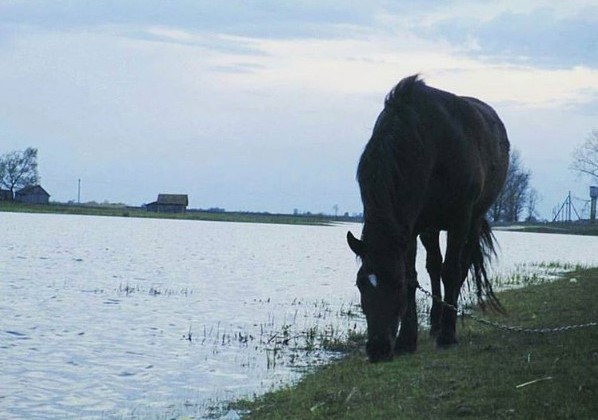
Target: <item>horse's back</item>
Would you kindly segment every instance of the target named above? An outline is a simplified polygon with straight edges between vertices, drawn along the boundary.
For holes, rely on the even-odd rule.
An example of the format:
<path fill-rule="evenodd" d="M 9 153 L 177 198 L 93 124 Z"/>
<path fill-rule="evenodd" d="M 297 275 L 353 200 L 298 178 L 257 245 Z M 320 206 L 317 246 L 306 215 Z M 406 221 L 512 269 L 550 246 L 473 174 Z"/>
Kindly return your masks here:
<path fill-rule="evenodd" d="M 509 143 L 505 127 L 495 110 L 491 106 L 476 98 L 459 96 L 423 84 L 419 90 L 413 92 L 413 105 L 420 118 L 419 123 L 426 152 L 432 161 L 432 175 L 429 179 L 427 205 L 437 214 L 441 212 L 450 213 L 458 211 L 460 207 L 473 204 L 474 215 L 479 216 L 485 214 L 500 192 L 506 176 L 508 165 Z"/>
<path fill-rule="evenodd" d="M 489 105 L 476 98 L 466 97 L 460 98 L 472 107 L 472 112 L 480 114 L 476 117 L 480 120 L 479 126 L 470 135 L 469 143 L 476 145 L 480 168 L 480 172 L 483 179 L 483 187 L 475 208 L 477 213 L 485 213 L 496 199 L 504 183 L 508 171 L 510 145 L 505 127 L 495 110 Z"/>
<path fill-rule="evenodd" d="M 474 97 L 461 96 L 426 85 L 422 82 L 420 86 L 412 91 L 412 105 L 419 118 L 419 123 L 430 136 L 429 143 L 436 143 L 447 148 L 454 148 L 459 156 L 466 152 L 475 154 L 477 149 L 487 157 L 502 160 L 508 155 L 509 143 L 505 127 L 495 110 L 488 104 Z"/>

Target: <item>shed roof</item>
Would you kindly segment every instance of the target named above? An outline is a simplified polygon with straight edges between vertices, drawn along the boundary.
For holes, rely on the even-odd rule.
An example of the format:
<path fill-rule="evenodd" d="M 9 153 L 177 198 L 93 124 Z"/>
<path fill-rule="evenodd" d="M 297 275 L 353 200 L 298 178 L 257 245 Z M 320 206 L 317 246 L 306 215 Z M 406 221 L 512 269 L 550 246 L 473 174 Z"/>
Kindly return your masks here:
<path fill-rule="evenodd" d="M 184 194 L 159 194 L 158 197 L 157 203 L 160 204 L 175 205 L 179 205 L 188 206 L 188 195 Z"/>
<path fill-rule="evenodd" d="M 22 188 L 16 192 L 16 193 L 20 195 L 41 194 L 45 195 L 49 197 L 50 195 L 44 188 L 39 185 L 33 185 Z"/>

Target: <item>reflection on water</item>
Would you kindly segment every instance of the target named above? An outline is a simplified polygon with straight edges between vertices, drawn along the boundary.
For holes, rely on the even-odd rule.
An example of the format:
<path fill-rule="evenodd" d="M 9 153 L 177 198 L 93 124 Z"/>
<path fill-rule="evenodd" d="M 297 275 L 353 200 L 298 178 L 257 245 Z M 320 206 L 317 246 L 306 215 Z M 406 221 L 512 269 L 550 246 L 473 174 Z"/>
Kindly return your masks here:
<path fill-rule="evenodd" d="M 77 216 L 6 214 L 0 215 L 0 268 L 0 417 L 45 418 L 99 416 L 103 417 L 198 414 L 215 402 L 262 392 L 270 387 L 296 380 L 304 368 L 327 360 L 334 356 L 319 349 L 318 343 L 364 329 L 353 279 L 359 265 L 344 243 L 347 226 L 326 227 L 265 225 Z M 494 274 L 507 277 L 516 267 L 533 262 L 598 264 L 598 238 L 504 232 L 496 232 L 501 248 Z M 417 260 L 421 283 L 426 281 L 422 257 Z M 349 226 L 357 234 L 359 225 Z"/>

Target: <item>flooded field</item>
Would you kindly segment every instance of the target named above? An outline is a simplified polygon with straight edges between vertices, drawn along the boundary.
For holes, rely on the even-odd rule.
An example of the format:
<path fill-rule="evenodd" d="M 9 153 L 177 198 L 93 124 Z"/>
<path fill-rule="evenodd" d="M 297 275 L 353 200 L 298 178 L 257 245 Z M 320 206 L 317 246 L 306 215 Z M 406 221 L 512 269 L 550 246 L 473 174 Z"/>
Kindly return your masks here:
<path fill-rule="evenodd" d="M 203 416 L 223 401 L 262 392 L 298 379 L 306 367 L 326 362 L 336 354 L 322 350 L 322 342 L 340 340 L 365 328 L 359 310 L 354 278 L 358 265 L 343 239 L 348 228 L 358 235 L 360 225 L 325 227 L 268 225 L 78 216 L 19 214 L 0 214 L 0 418 L 62 418 L 85 417 L 124 418 Z M 509 232 L 496 232 L 500 247 L 499 259 L 492 272 L 506 286 L 519 281 L 514 272 L 542 276 L 577 265 L 598 265 L 598 238 Z M 417 266 L 422 285 L 427 281 L 421 253 Z"/>

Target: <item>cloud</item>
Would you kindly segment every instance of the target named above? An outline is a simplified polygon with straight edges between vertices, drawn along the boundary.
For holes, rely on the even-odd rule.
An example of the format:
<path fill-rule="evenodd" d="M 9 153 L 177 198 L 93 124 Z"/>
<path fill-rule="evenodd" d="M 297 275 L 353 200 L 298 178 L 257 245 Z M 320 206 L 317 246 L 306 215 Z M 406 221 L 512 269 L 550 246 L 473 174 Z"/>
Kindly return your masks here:
<path fill-rule="evenodd" d="M 573 14 L 561 16 L 555 10 L 547 8 L 536 9 L 525 13 L 505 11 L 489 19 L 481 19 L 477 17 L 457 17 L 453 16 L 430 25 L 415 27 L 416 31 L 423 36 L 445 40 L 459 49 L 465 54 L 488 62 L 507 62 L 542 68 L 567 68 L 581 66 L 594 67 L 598 66 L 598 43 L 595 30 L 598 26 L 598 7 L 588 7 Z"/>
<path fill-rule="evenodd" d="M 572 111 L 572 112 L 590 117 L 595 117 L 598 113 L 598 88 L 590 92 L 586 92 L 588 99 L 586 102 L 581 103 L 575 102 L 566 105 L 564 106 Z"/>
<path fill-rule="evenodd" d="M 149 42 L 200 48 L 224 54 L 259 56 L 264 55 L 263 51 L 256 47 L 255 42 L 248 38 L 208 32 L 193 32 L 174 28 L 159 26 L 113 26 L 96 28 L 96 33 L 115 33 L 120 37 Z"/>
<path fill-rule="evenodd" d="M 133 25 L 175 27 L 195 32 L 211 32 L 242 36 L 290 39 L 300 37 L 328 37 L 337 32 L 334 25 L 369 25 L 378 10 L 383 10 L 385 2 L 364 2 L 355 0 L 340 2 L 307 0 L 293 3 L 270 0 L 249 1 L 241 0 L 229 0 L 225 2 L 206 0 L 180 0 L 175 3 L 157 0 L 99 1 L 58 0 L 45 1 L 5 1 L 0 4 L 0 22 L 5 23 L 30 25 L 52 29 L 74 29 L 99 25 Z"/>

